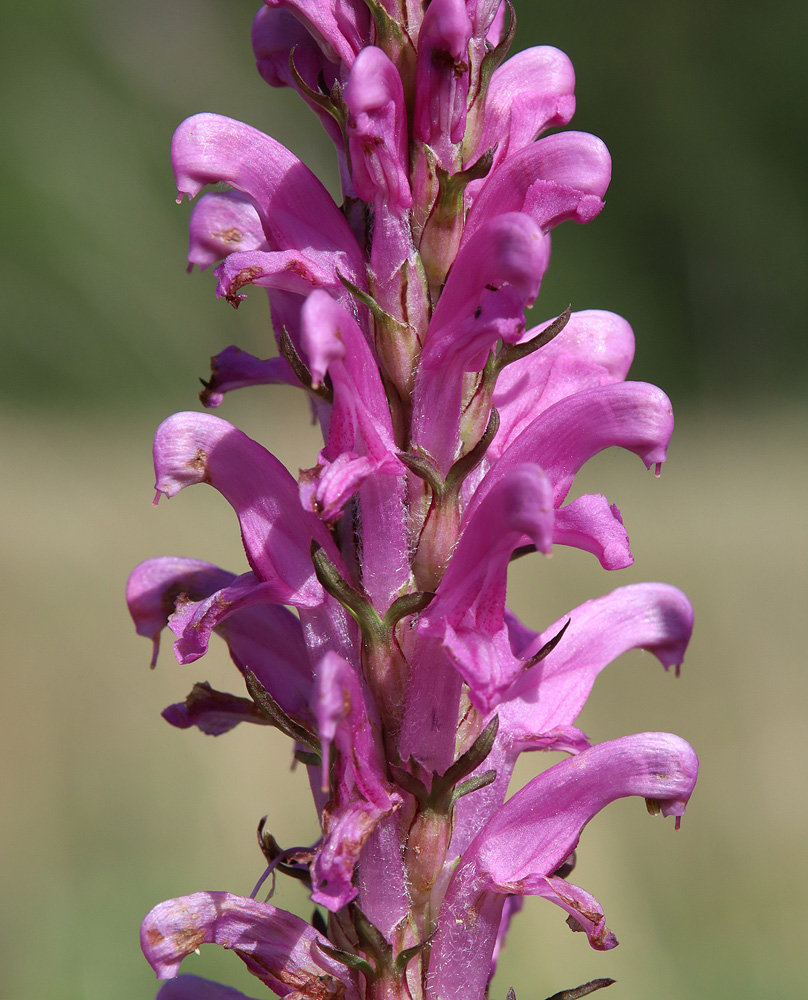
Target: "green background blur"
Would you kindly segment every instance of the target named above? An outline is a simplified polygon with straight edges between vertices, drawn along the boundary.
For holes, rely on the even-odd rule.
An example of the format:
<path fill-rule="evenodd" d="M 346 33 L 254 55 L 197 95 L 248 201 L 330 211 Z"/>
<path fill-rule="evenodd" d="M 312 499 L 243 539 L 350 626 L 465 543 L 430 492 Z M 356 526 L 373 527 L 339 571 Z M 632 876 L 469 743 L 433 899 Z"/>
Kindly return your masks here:
<path fill-rule="evenodd" d="M 271 341 L 263 294 L 254 290 L 237 314 L 214 298 L 211 275 L 184 275 L 186 208 L 175 208 L 167 145 L 178 121 L 202 109 L 241 118 L 285 142 L 333 187 L 333 158 L 316 122 L 289 93 L 268 90 L 253 69 L 248 29 L 256 1 L 43 2 L 4 11 L 2 51 L 3 377 L 3 629 L 6 669 L 0 709 L 3 885 L 0 918 L 1 1000 L 152 998 L 157 985 L 136 944 L 139 920 L 160 899 L 205 888 L 249 892 L 262 867 L 253 832 L 262 814 L 283 845 L 312 842 L 316 828 L 302 775 L 287 772 L 288 750 L 279 734 L 248 726 L 217 740 L 168 728 L 158 712 L 200 680 L 237 691 L 235 673 L 220 648 L 192 667 L 178 668 L 166 647 L 156 672 L 148 672 L 148 643 L 135 637 L 123 605 L 124 578 L 136 561 L 162 553 L 196 556 L 238 571 L 245 565 L 232 512 L 214 491 L 199 489 L 151 510 L 150 438 L 157 423 L 175 409 L 196 408 L 196 383 L 211 355 L 230 343 L 266 355 Z M 624 512 L 637 564 L 611 580 L 584 554 L 560 548 L 549 561 L 534 557 L 514 565 L 511 604 L 537 629 L 575 605 L 625 582 L 661 578 L 685 588 L 696 606 L 697 630 L 681 679 L 664 675 L 650 655 L 630 654 L 604 672 L 579 723 L 597 741 L 644 729 L 670 729 L 691 740 L 703 759 L 701 781 L 679 834 L 632 799 L 610 806 L 585 832 L 575 879 L 598 896 L 622 946 L 603 956 L 568 931 L 558 909 L 530 899 L 512 935 L 491 995 L 501 999 L 512 982 L 520 1000 L 536 1000 L 599 975 L 619 979 L 609 996 L 636 999 L 804 997 L 801 935 L 807 886 L 806 718 L 806 370 L 806 17 L 792 1 L 749 6 L 723 2 L 522 4 L 517 44 L 552 43 L 569 52 L 578 75 L 576 128 L 597 132 L 613 152 L 614 177 L 603 216 L 587 228 L 561 227 L 535 318 L 553 316 L 566 306 L 611 308 L 631 320 L 639 341 L 634 376 L 659 382 L 673 397 L 679 425 L 661 481 L 655 481 L 632 456 L 609 451 L 589 464 L 575 492 L 605 492 Z M 313 464 L 317 443 L 299 394 L 281 388 L 232 395 L 220 412 L 271 448 L 293 470 Z M 208 947 L 184 969 L 223 979 L 258 997 L 263 991 L 234 957 Z M 275 902 L 309 916 L 303 893 L 280 883 Z M 519 772 L 522 781 L 551 761 L 531 754 Z"/>

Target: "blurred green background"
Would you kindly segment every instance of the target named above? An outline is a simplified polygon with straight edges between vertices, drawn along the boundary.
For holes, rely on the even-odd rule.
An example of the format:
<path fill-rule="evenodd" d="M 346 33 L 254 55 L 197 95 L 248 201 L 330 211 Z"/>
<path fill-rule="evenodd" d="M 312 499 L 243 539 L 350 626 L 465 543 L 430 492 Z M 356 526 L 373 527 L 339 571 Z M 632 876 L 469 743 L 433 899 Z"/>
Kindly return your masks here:
<path fill-rule="evenodd" d="M 196 490 L 151 510 L 150 437 L 159 420 L 175 409 L 196 408 L 196 381 L 211 354 L 234 342 L 263 355 L 271 342 L 263 296 L 254 291 L 237 313 L 214 299 L 210 275 L 184 275 L 186 208 L 175 208 L 167 145 L 178 121 L 201 109 L 240 118 L 279 138 L 333 184 L 329 143 L 289 93 L 268 90 L 253 70 L 248 29 L 256 1 L 144 0 L 137 4 L 45 0 L 5 11 L 2 46 L 3 359 L 3 595 L 6 678 L 1 710 L 3 906 L 0 916 L 0 996 L 12 1000 L 153 997 L 157 985 L 136 944 L 140 918 L 158 900 L 204 887 L 248 893 L 262 868 L 253 833 L 261 814 L 283 844 L 311 842 L 315 827 L 302 776 L 286 772 L 283 737 L 248 727 L 216 740 L 168 728 L 158 712 L 200 680 L 234 690 L 239 684 L 220 648 L 194 666 L 178 669 L 166 647 L 156 672 L 148 672 L 148 643 L 135 637 L 123 605 L 124 578 L 136 561 L 163 553 L 197 556 L 238 571 L 244 564 L 232 511 L 212 490 Z M 679 419 L 670 459 L 657 482 L 632 457 L 610 451 L 589 464 L 575 490 L 605 492 L 624 512 L 637 564 L 611 580 L 584 554 L 559 548 L 551 560 L 521 560 L 513 572 L 512 604 L 538 629 L 576 604 L 626 582 L 661 578 L 687 589 L 697 610 L 697 629 L 681 679 L 665 676 L 650 656 L 628 655 L 604 673 L 579 724 L 598 741 L 645 729 L 670 729 L 689 739 L 702 756 L 702 776 L 681 831 L 646 816 L 642 802 L 617 802 L 586 829 L 575 878 L 599 897 L 622 946 L 602 956 L 566 929 L 557 909 L 532 899 L 515 928 L 491 995 L 502 998 L 512 982 L 520 1000 L 535 1000 L 600 975 L 620 980 L 609 995 L 626 999 L 803 997 L 800 931 L 808 876 L 806 781 L 806 414 L 806 14 L 781 0 L 758 6 L 678 0 L 663 6 L 576 0 L 535 7 L 521 3 L 518 44 L 553 43 L 571 54 L 578 74 L 576 127 L 601 134 L 615 159 L 606 212 L 588 228 L 561 227 L 537 312 L 542 319 L 572 306 L 611 308 L 631 320 L 639 342 L 634 376 L 658 382 L 672 395 Z M 317 444 L 301 399 L 290 390 L 259 390 L 229 398 L 220 412 L 275 451 L 293 470 L 312 463 Z M 234 957 L 205 948 L 186 968 L 263 995 Z M 294 887 L 279 885 L 277 901 L 308 916 L 306 900 Z M 519 771 L 521 781 L 550 761 L 533 754 Z"/>

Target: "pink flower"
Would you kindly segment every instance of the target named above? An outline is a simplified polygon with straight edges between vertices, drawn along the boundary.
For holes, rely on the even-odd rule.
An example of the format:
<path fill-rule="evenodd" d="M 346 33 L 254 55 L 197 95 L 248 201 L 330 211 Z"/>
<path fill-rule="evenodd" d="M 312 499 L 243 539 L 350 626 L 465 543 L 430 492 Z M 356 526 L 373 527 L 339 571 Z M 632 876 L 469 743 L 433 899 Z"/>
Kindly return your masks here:
<path fill-rule="evenodd" d="M 215 267 L 216 294 L 237 307 L 249 285 L 266 287 L 278 355 L 259 358 L 231 346 L 217 354 L 201 402 L 216 408 L 233 389 L 283 383 L 306 392 L 324 444 L 297 479 L 267 450 L 217 415 L 184 411 L 164 420 L 153 441 L 157 499 L 203 483 L 223 494 L 238 519 L 247 564 L 237 574 L 190 558 L 150 558 L 132 571 L 126 595 L 137 630 L 155 645 L 168 625 L 181 664 L 202 658 L 214 633 L 224 640 L 246 690 L 230 694 L 200 683 L 162 714 L 172 725 L 218 736 L 243 723 L 276 726 L 292 740 L 291 754 L 305 767 L 321 827 L 307 846 L 283 849 L 261 827 L 264 872 L 252 897 L 205 891 L 159 904 L 144 920 L 141 946 L 164 985 L 161 1000 L 236 1000 L 242 993 L 179 972 L 184 956 L 210 941 L 233 951 L 279 997 L 350 1000 L 370 997 L 483 1000 L 512 918 L 525 894 L 539 895 L 559 905 L 596 950 L 615 946 L 598 901 L 568 880 L 582 831 L 594 814 L 619 797 L 639 796 L 678 825 L 698 776 L 694 750 L 671 734 L 643 733 L 597 744 L 575 724 L 598 674 L 624 651 L 640 647 L 678 671 L 692 630 L 692 609 L 680 590 L 657 582 L 617 588 L 534 633 L 506 607 L 508 565 L 514 557 L 570 544 L 592 554 L 609 571 L 632 564 L 620 510 L 599 493 L 569 498 L 576 473 L 592 456 L 613 445 L 629 450 L 658 472 L 674 425 L 669 399 L 654 386 L 626 381 L 635 342 L 627 321 L 605 311 L 570 312 L 526 331 L 524 311 L 537 300 L 550 259 L 550 230 L 566 221 L 588 223 L 600 213 L 612 166 L 598 138 L 578 132 L 540 133 L 568 123 L 575 107 L 573 69 L 563 52 L 539 46 L 505 60 L 514 27 L 510 5 L 493 0 L 267 0 L 251 26 L 258 71 L 270 85 L 295 88 L 334 140 L 344 199 L 341 207 L 293 153 L 248 125 L 210 113 L 187 119 L 174 134 L 172 157 L 179 195 L 197 196 L 190 219 L 189 266 Z M 255 897 L 269 873 L 301 879 L 319 908 L 311 924 Z M 508 785 L 519 753 L 553 749 L 567 756 L 508 799 Z"/>

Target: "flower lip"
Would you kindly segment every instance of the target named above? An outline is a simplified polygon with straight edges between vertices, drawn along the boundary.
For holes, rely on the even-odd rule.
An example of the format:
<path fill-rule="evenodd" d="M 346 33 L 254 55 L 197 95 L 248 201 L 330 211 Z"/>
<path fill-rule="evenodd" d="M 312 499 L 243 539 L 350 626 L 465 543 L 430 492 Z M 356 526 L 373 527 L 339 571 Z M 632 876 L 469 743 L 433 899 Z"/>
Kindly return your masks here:
<path fill-rule="evenodd" d="M 250 198 L 258 214 L 270 249 L 279 251 L 296 250 L 327 251 L 344 255 L 343 269 L 355 284 L 365 287 L 364 259 L 348 223 L 320 181 L 302 162 L 280 143 L 248 125 L 221 115 L 202 113 L 185 120 L 175 132 L 172 141 L 172 160 L 178 191 L 193 198 L 208 184 L 223 182 Z"/>

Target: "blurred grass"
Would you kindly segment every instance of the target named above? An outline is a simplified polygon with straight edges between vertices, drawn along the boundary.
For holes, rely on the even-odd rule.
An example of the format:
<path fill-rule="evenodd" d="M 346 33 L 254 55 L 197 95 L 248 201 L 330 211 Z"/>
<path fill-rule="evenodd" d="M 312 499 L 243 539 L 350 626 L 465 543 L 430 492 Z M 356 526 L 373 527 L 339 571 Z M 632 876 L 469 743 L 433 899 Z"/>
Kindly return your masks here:
<path fill-rule="evenodd" d="M 211 276 L 183 277 L 187 208 L 175 209 L 167 148 L 176 123 L 200 109 L 239 117 L 281 139 L 331 184 L 334 164 L 327 142 L 289 94 L 265 89 L 253 70 L 247 29 L 256 1 L 43 2 L 8 9 L 0 38 L 3 132 L 0 148 L 4 386 L 3 587 L 6 688 L 1 701 L 3 908 L 0 918 L 0 996 L 17 1000 L 151 997 L 157 986 L 136 945 L 139 919 L 157 900 L 205 887 L 248 893 L 261 869 L 253 828 L 264 812 L 282 844 L 310 842 L 315 826 L 300 775 L 287 774 L 282 737 L 247 726 L 219 740 L 171 730 L 157 715 L 201 678 L 232 689 L 237 679 L 220 649 L 193 668 L 177 668 L 167 648 L 155 673 L 148 673 L 148 645 L 134 636 L 122 599 L 130 566 L 150 555 L 176 553 L 243 567 L 233 514 L 213 491 L 197 490 L 151 511 L 149 436 L 167 412 L 196 406 L 194 383 L 212 354 L 233 341 L 262 355 L 269 341 L 263 295 L 252 293 L 237 314 L 213 300 Z M 537 628 L 582 601 L 631 580 L 664 579 L 687 589 L 696 607 L 698 629 L 681 679 L 665 676 L 650 656 L 626 656 L 602 676 L 580 722 L 595 740 L 644 729 L 670 729 L 690 739 L 703 757 L 700 784 L 681 832 L 646 816 L 640 802 L 617 803 L 586 832 L 576 878 L 599 897 L 622 945 L 604 957 L 569 933 L 556 909 L 530 900 L 514 931 L 492 995 L 502 997 L 512 981 L 521 1000 L 533 1000 L 595 976 L 614 975 L 622 998 L 803 996 L 798 935 L 806 889 L 805 649 L 806 341 L 806 11 L 782 0 L 742 13 L 736 4 L 677 0 L 657 10 L 637 2 L 571 1 L 544 8 L 521 4 L 518 44 L 553 43 L 571 54 L 578 74 L 576 127 L 603 135 L 616 163 L 606 211 L 587 231 L 562 226 L 537 311 L 543 319 L 566 306 L 611 308 L 629 317 L 639 337 L 635 374 L 672 390 L 680 419 L 670 459 L 658 483 L 629 456 L 609 452 L 593 462 L 575 488 L 605 492 L 625 513 L 638 566 L 609 579 L 586 556 L 569 550 L 515 564 L 511 598 L 517 611 Z M 222 414 L 268 445 L 293 469 L 311 464 L 318 445 L 297 395 L 280 388 L 229 399 Z M 261 994 L 235 958 L 205 948 L 187 967 Z M 302 892 L 279 884 L 279 902 L 309 915 Z M 534 754 L 519 771 L 522 780 L 550 761 Z"/>
<path fill-rule="evenodd" d="M 205 887 L 248 893 L 263 867 L 253 832 L 263 813 L 282 844 L 310 843 L 316 829 L 304 777 L 285 771 L 288 749 L 277 733 L 247 726 L 217 740 L 171 729 L 157 717 L 164 705 L 184 697 L 196 679 L 238 691 L 237 675 L 220 648 L 190 668 L 179 668 L 167 644 L 155 673 L 148 672 L 149 643 L 134 636 L 121 596 L 129 567 L 151 554 L 173 553 L 210 559 L 238 571 L 244 564 L 234 517 L 216 492 L 199 488 L 152 509 L 148 422 L 47 421 L 30 413 L 20 424 L 7 457 L 16 473 L 1 486 L 12 526 L 3 544 L 7 674 L 0 721 L 0 751 L 4 756 L 2 842 L 6 904 L 0 916 L 0 996 L 23 1000 L 153 996 L 155 983 L 136 946 L 139 921 L 151 904 Z M 520 997 L 541 997 L 599 975 L 618 977 L 623 1000 L 646 998 L 799 996 L 802 971 L 798 942 L 806 884 L 805 711 L 807 692 L 803 619 L 807 571 L 804 519 L 806 474 L 794 461 L 808 445 L 804 409 L 762 413 L 689 412 L 681 419 L 670 460 L 658 482 L 631 456 L 609 451 L 592 462 L 575 489 L 603 489 L 623 509 L 638 564 L 610 578 L 582 553 L 558 548 L 550 561 L 534 557 L 514 564 L 511 603 L 526 621 L 540 628 L 579 602 L 632 580 L 663 579 L 685 588 L 697 609 L 696 635 L 681 678 L 665 675 L 650 655 L 630 654 L 604 672 L 580 723 L 597 741 L 644 729 L 673 730 L 690 740 L 703 758 L 701 780 L 679 834 L 633 799 L 611 806 L 585 831 L 576 878 L 600 899 L 622 945 L 608 956 L 591 952 L 580 937 L 569 933 L 557 908 L 532 900 L 517 923 L 492 995 L 502 997 L 511 982 Z M 316 445 L 300 398 L 284 389 L 246 394 L 225 411 L 295 468 L 310 461 Z M 260 996 L 234 958 L 211 948 L 186 962 L 188 971 L 207 971 Z M 279 901 L 308 916 L 309 905 L 295 887 L 280 886 Z M 520 769 L 521 781 L 550 760 L 531 754 Z"/>

